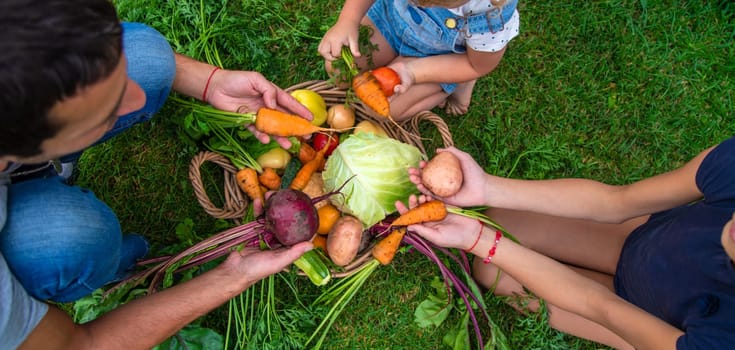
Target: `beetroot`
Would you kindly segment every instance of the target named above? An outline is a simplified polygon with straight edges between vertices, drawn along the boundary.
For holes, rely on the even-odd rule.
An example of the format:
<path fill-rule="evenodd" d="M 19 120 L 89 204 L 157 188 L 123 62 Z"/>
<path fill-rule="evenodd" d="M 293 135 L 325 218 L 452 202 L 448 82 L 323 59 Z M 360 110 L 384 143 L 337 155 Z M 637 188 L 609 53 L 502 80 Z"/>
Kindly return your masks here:
<path fill-rule="evenodd" d="M 289 246 L 304 241 L 310 240 L 316 232 L 319 226 L 319 220 L 317 212 L 311 200 L 307 195 L 300 191 L 288 189 L 283 189 L 274 193 L 266 200 L 265 207 L 265 227 L 268 231 L 272 232 L 277 240 L 284 245 Z"/>

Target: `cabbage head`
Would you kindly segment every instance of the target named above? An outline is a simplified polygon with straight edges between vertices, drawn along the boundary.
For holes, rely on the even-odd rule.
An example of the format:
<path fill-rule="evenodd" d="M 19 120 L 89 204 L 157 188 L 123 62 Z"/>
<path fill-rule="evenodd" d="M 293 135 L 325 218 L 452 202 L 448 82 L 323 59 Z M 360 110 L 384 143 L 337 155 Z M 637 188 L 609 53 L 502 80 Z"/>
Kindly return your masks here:
<path fill-rule="evenodd" d="M 378 136 L 371 133 L 363 132 L 350 136 L 335 149 L 328 159 L 322 174 L 325 190 L 332 193 L 345 183 L 339 194 L 332 195 L 329 200 L 343 212 L 356 216 L 366 228 L 374 225 L 396 210 L 394 202 L 399 199 L 405 203 L 410 195 L 418 192 L 417 188 L 409 179 L 407 169 L 411 167 L 418 167 L 420 160 L 425 159 L 420 150 L 413 146 L 388 137 Z"/>

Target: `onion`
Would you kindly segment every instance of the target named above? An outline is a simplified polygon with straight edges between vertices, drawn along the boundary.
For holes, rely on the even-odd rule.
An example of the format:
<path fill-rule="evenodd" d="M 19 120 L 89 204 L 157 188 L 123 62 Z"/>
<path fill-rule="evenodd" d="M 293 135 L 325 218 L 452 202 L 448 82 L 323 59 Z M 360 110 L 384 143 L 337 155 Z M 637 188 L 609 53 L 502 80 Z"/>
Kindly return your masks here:
<path fill-rule="evenodd" d="M 331 128 L 336 129 L 345 129 L 353 127 L 355 123 L 355 114 L 354 110 L 350 107 L 343 104 L 338 104 L 330 107 L 327 112 L 327 123 Z"/>

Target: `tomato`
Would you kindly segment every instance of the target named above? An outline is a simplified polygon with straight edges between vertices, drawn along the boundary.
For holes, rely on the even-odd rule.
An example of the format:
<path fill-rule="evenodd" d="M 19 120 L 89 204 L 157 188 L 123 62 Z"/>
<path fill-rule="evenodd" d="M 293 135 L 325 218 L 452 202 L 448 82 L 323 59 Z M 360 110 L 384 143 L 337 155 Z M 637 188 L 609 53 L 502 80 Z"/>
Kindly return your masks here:
<path fill-rule="evenodd" d="M 333 133 L 318 133 L 313 136 L 312 147 L 317 151 L 321 150 L 322 148 L 327 147 L 325 153 L 325 157 L 330 156 L 339 143 L 339 140 L 337 135 Z"/>
<path fill-rule="evenodd" d="M 312 124 L 318 126 L 324 124 L 327 118 L 327 110 L 326 103 L 322 96 L 312 90 L 304 89 L 298 89 L 291 92 L 291 96 L 293 97 L 308 109 L 313 114 Z"/>
<path fill-rule="evenodd" d="M 385 96 L 389 97 L 393 95 L 395 86 L 400 84 L 401 80 L 399 76 L 396 71 L 391 68 L 387 67 L 380 67 L 371 71 L 371 73 L 376 79 L 379 83 L 382 89 Z"/>

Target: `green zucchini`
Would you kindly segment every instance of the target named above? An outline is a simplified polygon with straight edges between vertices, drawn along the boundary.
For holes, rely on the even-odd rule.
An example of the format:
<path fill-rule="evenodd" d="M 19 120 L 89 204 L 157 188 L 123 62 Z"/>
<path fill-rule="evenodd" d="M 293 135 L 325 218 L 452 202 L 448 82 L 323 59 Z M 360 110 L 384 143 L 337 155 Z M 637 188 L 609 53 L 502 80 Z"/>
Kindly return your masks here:
<path fill-rule="evenodd" d="M 331 279 L 331 272 L 318 253 L 314 250 L 309 250 L 293 263 L 299 268 L 300 268 L 311 281 L 313 283 L 318 286 L 322 286 L 328 283 Z"/>

